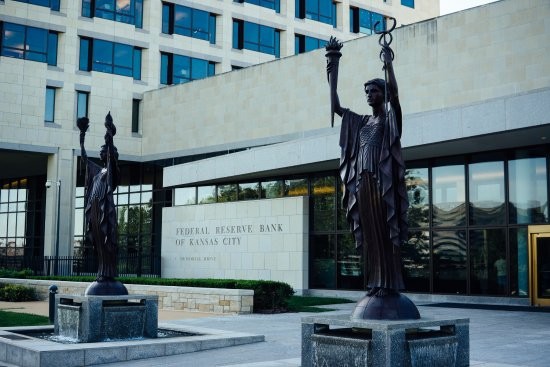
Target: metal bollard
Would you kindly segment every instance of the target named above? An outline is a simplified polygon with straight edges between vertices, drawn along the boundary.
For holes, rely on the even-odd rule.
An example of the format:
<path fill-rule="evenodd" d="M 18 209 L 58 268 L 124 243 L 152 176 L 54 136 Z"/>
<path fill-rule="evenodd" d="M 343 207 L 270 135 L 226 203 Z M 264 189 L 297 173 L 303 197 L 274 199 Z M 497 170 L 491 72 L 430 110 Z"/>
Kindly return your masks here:
<path fill-rule="evenodd" d="M 58 288 L 56 285 L 51 285 L 49 288 L 49 320 L 52 324 L 54 323 L 55 315 L 55 295 L 57 294 Z"/>

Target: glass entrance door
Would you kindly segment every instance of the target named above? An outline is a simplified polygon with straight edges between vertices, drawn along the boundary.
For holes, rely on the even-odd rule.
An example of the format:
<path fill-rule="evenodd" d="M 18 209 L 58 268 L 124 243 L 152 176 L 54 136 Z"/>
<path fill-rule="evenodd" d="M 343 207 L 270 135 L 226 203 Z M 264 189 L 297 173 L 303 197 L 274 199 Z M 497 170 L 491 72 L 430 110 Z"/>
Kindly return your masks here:
<path fill-rule="evenodd" d="M 532 304 L 538 306 L 550 306 L 550 226 L 535 226 L 536 228 L 530 228 L 530 246 L 531 254 L 530 258 L 531 262 L 531 294 Z"/>

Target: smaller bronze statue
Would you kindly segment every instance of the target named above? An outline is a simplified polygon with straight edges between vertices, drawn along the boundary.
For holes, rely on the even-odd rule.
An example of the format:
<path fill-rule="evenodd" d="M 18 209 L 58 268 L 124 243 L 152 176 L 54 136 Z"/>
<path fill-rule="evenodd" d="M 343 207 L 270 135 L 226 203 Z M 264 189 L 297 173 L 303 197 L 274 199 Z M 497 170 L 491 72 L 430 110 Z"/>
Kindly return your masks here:
<path fill-rule="evenodd" d="M 116 133 L 116 129 L 109 111 L 105 119 L 105 144 L 101 146 L 100 155 L 103 167 L 89 160 L 84 145 L 85 135 L 89 125 L 89 119 L 85 117 L 77 119 L 77 125 L 80 131 L 81 160 L 86 169 L 85 178 L 85 227 L 86 239 L 91 242 L 98 257 L 99 266 L 96 280 L 86 290 L 86 295 L 128 295 L 127 289 L 123 284 L 115 279 L 117 275 L 117 217 L 113 194 L 117 187 L 119 180 L 118 153 L 112 139 Z"/>
<path fill-rule="evenodd" d="M 331 119 L 335 113 L 342 117 L 340 136 L 341 156 L 339 169 L 344 191 L 343 205 L 355 239 L 357 249 L 362 251 L 366 260 L 367 285 L 368 291 L 366 296 L 358 302 L 352 317 L 362 319 L 416 319 L 420 317 L 417 309 L 409 299 L 398 292 L 404 288 L 401 264 L 400 245 L 407 240 L 407 194 L 404 182 L 405 168 L 401 153 L 402 112 L 398 97 L 398 90 L 393 68 L 393 52 L 389 46 L 391 39 L 391 30 L 381 32 L 380 44 L 382 48 L 380 58 L 384 65 L 385 79 L 371 79 L 364 84 L 367 102 L 372 109 L 372 115 L 359 115 L 341 106 L 337 92 L 337 70 L 341 53 L 342 44 L 332 37 L 327 46 L 327 71 L 331 95 Z M 390 37 L 389 43 L 385 37 Z"/>

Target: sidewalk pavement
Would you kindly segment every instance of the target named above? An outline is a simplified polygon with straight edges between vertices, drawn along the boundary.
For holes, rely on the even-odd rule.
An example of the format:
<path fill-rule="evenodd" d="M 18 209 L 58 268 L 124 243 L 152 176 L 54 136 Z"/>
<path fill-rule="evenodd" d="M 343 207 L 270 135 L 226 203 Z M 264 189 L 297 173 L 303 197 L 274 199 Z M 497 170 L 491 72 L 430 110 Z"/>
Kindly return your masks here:
<path fill-rule="evenodd" d="M 268 315 L 260 314 L 224 316 L 220 315 L 204 314 L 197 315 L 193 312 L 173 311 L 159 311 L 160 321 L 167 320 L 184 325 L 261 334 L 265 335 L 265 342 L 179 355 L 101 365 L 105 367 L 169 367 L 191 366 L 210 367 L 295 367 L 300 366 L 301 346 L 301 318 L 313 313 L 289 313 Z M 550 367 L 550 312 L 534 312 L 530 307 L 523 311 L 511 311 L 480 309 L 432 307 L 417 305 L 422 317 L 455 318 L 470 318 L 470 366 L 481 367 Z M 47 315 L 47 301 L 39 304 L 25 306 L 24 310 L 35 310 Z M 338 310 L 330 313 L 350 313 L 355 304 L 327 306 Z M 5 303 L 0 303 L 0 309 L 5 309 Z"/>

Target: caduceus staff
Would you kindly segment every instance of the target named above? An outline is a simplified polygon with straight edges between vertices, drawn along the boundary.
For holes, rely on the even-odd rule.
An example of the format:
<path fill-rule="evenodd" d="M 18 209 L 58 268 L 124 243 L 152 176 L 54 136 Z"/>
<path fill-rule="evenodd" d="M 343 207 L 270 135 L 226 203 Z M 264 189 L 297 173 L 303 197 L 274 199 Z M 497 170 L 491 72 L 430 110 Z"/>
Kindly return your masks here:
<path fill-rule="evenodd" d="M 388 71 L 386 68 L 384 61 L 384 55 L 385 49 L 388 49 L 391 55 L 392 62 L 394 58 L 394 51 L 388 46 L 393 42 L 393 37 L 391 33 L 396 27 L 396 19 L 392 17 L 387 17 L 387 19 L 393 21 L 393 25 L 387 30 L 382 29 L 381 31 L 377 31 L 378 25 L 384 25 L 378 20 L 374 25 L 374 29 L 376 34 L 380 35 L 379 40 L 379 45 L 382 46 L 382 50 L 380 52 L 379 57 L 383 64 L 384 76 L 385 83 L 384 92 L 384 104 L 386 115 L 388 117 L 388 93 L 387 89 L 388 81 Z"/>

